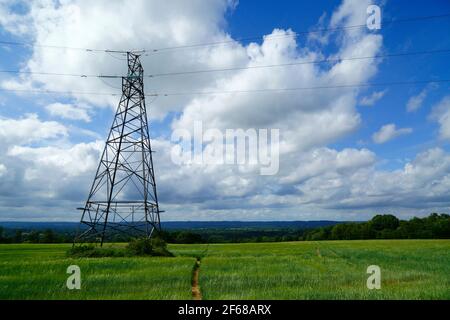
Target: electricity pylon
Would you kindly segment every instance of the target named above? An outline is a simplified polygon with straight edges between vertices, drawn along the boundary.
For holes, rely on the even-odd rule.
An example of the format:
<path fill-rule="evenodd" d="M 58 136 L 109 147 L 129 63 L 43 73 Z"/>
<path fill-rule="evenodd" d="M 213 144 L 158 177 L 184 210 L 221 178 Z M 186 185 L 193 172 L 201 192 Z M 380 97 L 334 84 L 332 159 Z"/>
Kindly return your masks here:
<path fill-rule="evenodd" d="M 122 77 L 122 94 L 89 195 L 82 213 L 81 222 L 88 228 L 75 238 L 75 242 L 82 242 L 89 241 L 100 242 L 100 245 L 112 235 L 118 233 L 130 236 L 146 237 L 150 238 L 155 231 L 160 231 L 160 212 L 158 202 L 146 108 L 143 82 L 144 72 L 138 53 L 127 52 L 128 72 L 127 77 Z"/>

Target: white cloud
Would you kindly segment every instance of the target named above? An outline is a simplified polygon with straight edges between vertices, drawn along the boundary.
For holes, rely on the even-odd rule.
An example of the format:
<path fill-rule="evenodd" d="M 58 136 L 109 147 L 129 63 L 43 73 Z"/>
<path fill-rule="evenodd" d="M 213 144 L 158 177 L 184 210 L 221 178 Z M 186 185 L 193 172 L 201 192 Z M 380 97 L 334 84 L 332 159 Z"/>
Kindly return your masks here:
<path fill-rule="evenodd" d="M 417 95 L 413 96 L 408 100 L 407 105 L 407 110 L 408 112 L 412 112 L 417 110 L 421 107 L 424 100 L 426 98 L 427 92 L 428 91 L 424 90 Z"/>
<path fill-rule="evenodd" d="M 411 97 L 408 101 L 406 106 L 407 112 L 414 112 L 421 108 L 423 104 L 424 101 L 428 95 L 431 90 L 437 87 L 437 85 L 435 84 L 429 84 L 418 94 Z"/>
<path fill-rule="evenodd" d="M 46 176 L 49 172 L 58 173 L 50 179 L 62 179 L 79 176 L 83 173 L 88 173 L 92 174 L 92 172 L 98 164 L 98 160 L 99 155 L 102 150 L 103 142 L 97 141 L 90 143 L 82 143 L 69 147 L 41 147 L 35 148 L 31 147 L 15 146 L 8 151 L 8 156 L 20 158 L 32 164 L 27 167 L 26 180 L 47 180 Z"/>
<path fill-rule="evenodd" d="M 19 2 L 17 1 L 0 0 L 0 27 L 1 27 L 7 30 L 11 33 L 18 35 L 23 35 L 29 31 L 29 23 L 25 22 L 26 17 L 22 15 L 11 12 L 11 6 Z"/>
<path fill-rule="evenodd" d="M 242 208 L 244 212 L 252 211 L 258 215 L 265 216 L 267 211 L 274 207 L 279 215 L 285 217 L 293 217 L 288 213 L 294 211 L 303 218 L 315 219 L 327 217 L 346 219 L 358 219 L 370 217 L 375 212 L 393 213 L 398 216 L 408 218 L 412 215 L 424 215 L 434 211 L 438 212 L 446 210 L 450 204 L 447 194 L 450 187 L 450 155 L 439 148 L 426 150 L 400 169 L 391 171 L 377 170 L 373 161 L 368 161 L 364 164 L 345 171 L 340 171 L 328 161 L 319 174 L 309 176 L 285 186 L 281 192 L 269 194 L 259 194 L 250 196 L 246 202 L 254 205 L 263 204 L 267 210 L 250 208 Z M 307 172 L 309 163 L 299 162 L 299 168 L 303 166 Z M 364 152 L 353 150 L 362 154 Z"/>
<path fill-rule="evenodd" d="M 384 91 L 376 91 L 371 94 L 371 95 L 363 97 L 360 101 L 359 104 L 362 106 L 372 106 L 378 101 L 386 94 L 387 90 L 382 90 Z"/>
<path fill-rule="evenodd" d="M 339 151 L 327 148 L 321 148 L 305 154 L 298 160 L 299 162 L 298 167 L 293 170 L 287 175 L 279 180 L 282 183 L 298 183 L 329 172 L 337 172 L 346 173 L 355 171 L 362 167 L 366 167 L 372 165 L 375 161 L 375 154 L 367 149 L 358 150 L 354 149 L 345 149 L 339 152 Z"/>
<path fill-rule="evenodd" d="M 404 212 L 412 208 L 416 210 L 422 208 L 424 213 L 429 213 L 434 207 L 443 210 L 450 204 L 447 194 L 450 187 L 450 155 L 439 148 L 434 148 L 419 154 L 413 161 L 409 162 L 401 169 L 390 171 L 384 171 L 376 170 L 374 164 L 369 161 L 364 165 L 354 168 L 345 174 L 336 170 L 335 166 L 331 166 L 319 175 L 312 176 L 296 185 L 299 192 L 291 195 L 273 195 L 265 204 L 288 203 L 290 207 L 294 206 L 300 210 L 308 208 L 319 211 L 324 208 L 339 210 L 343 210 L 347 213 L 353 211 L 361 213 L 367 210 L 379 210 L 397 213 Z"/>
<path fill-rule="evenodd" d="M 392 124 L 387 124 L 381 127 L 379 131 L 375 132 L 372 136 L 373 141 L 378 144 L 382 144 L 402 135 L 404 135 L 409 134 L 413 132 L 412 128 L 396 128 L 396 125 L 391 123 Z"/>
<path fill-rule="evenodd" d="M 331 18 L 330 27 L 337 27 L 343 24 L 350 26 L 360 25 L 367 20 L 367 8 L 371 3 L 368 1 L 343 1 L 333 14 Z M 347 33 L 353 37 L 357 37 L 366 31 L 362 28 L 351 28 Z M 348 40 L 352 40 L 349 37 Z"/>
<path fill-rule="evenodd" d="M 0 138 L 3 146 L 15 143 L 23 144 L 27 144 L 32 142 L 43 141 L 47 139 L 60 138 L 68 135 L 68 131 L 66 127 L 57 122 L 51 121 L 41 121 L 36 114 L 27 114 L 22 118 L 18 119 L 0 118 Z"/>
<path fill-rule="evenodd" d="M 45 108 L 50 115 L 60 117 L 64 119 L 75 120 L 81 120 L 86 122 L 90 122 L 91 118 L 88 112 L 88 108 L 83 105 L 77 106 L 70 104 L 56 103 L 52 103 L 54 104 L 47 105 Z"/>
<path fill-rule="evenodd" d="M 5 165 L 0 163 L 0 177 L 1 177 L 6 174 L 7 170 L 6 166 Z"/>
<path fill-rule="evenodd" d="M 193 1 L 175 0 L 166 2 L 157 0 L 136 0 L 131 7 L 125 0 L 113 1 L 101 0 L 93 2 L 82 0 L 59 2 L 49 1 L 23 2 L 30 10 L 17 24 L 27 24 L 33 35 L 33 40 L 37 43 L 73 47 L 126 50 L 135 49 L 148 49 L 150 54 L 141 58 L 147 75 L 172 71 L 189 70 L 241 65 L 246 59 L 245 52 L 238 43 L 184 50 L 165 51 L 153 53 L 153 49 L 197 43 L 224 41 L 233 41 L 222 29 L 225 25 L 224 14 L 235 7 L 235 1 L 229 0 Z M 31 57 L 24 65 L 24 70 L 35 72 L 49 72 L 79 74 L 126 74 L 127 66 L 123 56 L 115 54 L 92 53 L 81 51 L 49 49 L 37 46 L 33 48 Z M 5 81 L 2 85 L 9 88 L 23 88 L 37 87 L 48 90 L 78 92 L 111 92 L 120 93 L 120 80 L 108 79 L 103 82 L 93 78 L 59 77 L 27 75 L 18 79 Z M 161 77 L 156 81 L 152 79 L 146 79 L 146 88 L 157 91 L 196 91 L 223 77 L 228 77 L 229 73 L 192 77 L 187 82 L 185 77 Z M 162 116 L 169 110 L 179 111 L 187 101 L 191 100 L 190 96 L 157 99 L 151 116 Z M 109 105 L 114 108 L 118 104 L 117 97 L 94 95 L 84 95 L 73 93 L 77 101 L 97 106 Z"/>
<path fill-rule="evenodd" d="M 180 118 L 173 123 L 173 128 L 181 128 L 192 130 L 194 122 L 201 120 L 210 127 L 221 128 L 280 128 L 283 143 L 290 146 L 296 151 L 316 146 L 322 146 L 350 133 L 359 126 L 360 117 L 355 108 L 357 91 L 352 89 L 316 90 L 294 92 L 281 94 L 268 93 L 224 95 L 196 97 L 186 107 Z M 302 87 L 365 82 L 376 72 L 376 63 L 365 61 L 351 62 L 343 61 L 332 66 L 328 70 L 315 65 L 301 65 L 294 68 L 279 68 L 275 70 L 243 70 L 226 79 L 219 80 L 206 90 L 210 91 L 253 90 L 263 88 L 288 88 L 294 86 Z M 318 54 L 305 48 L 299 48 L 294 37 L 283 37 L 265 41 L 260 45 L 254 43 L 247 46 L 248 65 L 269 64 L 308 61 Z M 374 35 L 363 35 L 348 47 L 344 46 L 340 51 L 347 54 L 376 53 L 381 46 L 382 36 Z M 274 30 L 272 35 L 291 35 L 290 31 Z"/>
<path fill-rule="evenodd" d="M 64 125 L 53 121 L 42 121 L 34 114 L 30 114 L 18 119 L 0 118 L 0 139 L 2 143 L 0 149 L 0 157 L 1 161 L 0 168 L 0 206 L 2 213 L 6 212 L 13 213 L 21 207 L 31 206 L 31 212 L 42 206 L 41 210 L 46 211 L 63 203 L 68 199 L 84 197 L 97 164 L 102 143 L 98 142 L 76 144 L 71 146 L 67 144 L 68 130 Z M 73 202 L 70 207 L 74 206 Z"/>
<path fill-rule="evenodd" d="M 430 118 L 438 122 L 440 126 L 439 131 L 440 137 L 443 139 L 450 140 L 450 96 L 446 96 L 434 107 Z"/>
<path fill-rule="evenodd" d="M 419 207 L 430 208 L 437 205 L 443 207 L 447 207 L 449 202 L 446 198 L 446 194 L 450 186 L 450 155 L 439 148 L 434 148 L 421 153 L 412 161 L 406 164 L 403 169 L 391 171 L 378 171 L 372 170 L 358 176 L 359 184 L 354 184 L 355 180 L 350 179 L 354 193 L 354 197 L 347 199 L 341 199 L 340 203 L 345 206 L 357 206 L 362 207 L 366 205 L 377 206 L 399 206 L 415 208 Z"/>

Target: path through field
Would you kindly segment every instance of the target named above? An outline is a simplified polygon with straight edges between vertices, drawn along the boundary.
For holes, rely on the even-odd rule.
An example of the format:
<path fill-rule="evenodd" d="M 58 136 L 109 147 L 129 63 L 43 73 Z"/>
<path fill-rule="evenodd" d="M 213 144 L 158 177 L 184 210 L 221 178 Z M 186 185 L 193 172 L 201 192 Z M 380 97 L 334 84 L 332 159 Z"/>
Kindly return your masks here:
<path fill-rule="evenodd" d="M 199 258 L 198 257 L 193 268 L 192 283 L 192 295 L 194 300 L 202 300 L 202 297 L 199 284 L 199 274 L 201 262 Z"/>

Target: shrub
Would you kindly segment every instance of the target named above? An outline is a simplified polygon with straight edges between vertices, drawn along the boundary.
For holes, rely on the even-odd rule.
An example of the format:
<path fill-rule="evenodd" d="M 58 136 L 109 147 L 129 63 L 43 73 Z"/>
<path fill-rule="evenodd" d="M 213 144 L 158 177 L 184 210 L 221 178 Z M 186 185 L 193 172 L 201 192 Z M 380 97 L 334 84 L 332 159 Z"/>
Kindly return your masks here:
<path fill-rule="evenodd" d="M 150 239 L 146 238 L 138 238 L 131 241 L 126 248 L 127 252 L 131 255 L 138 256 L 144 256 L 148 255 L 155 256 L 173 256 L 173 254 L 167 250 L 167 244 L 162 238 L 158 237 L 154 237 Z"/>
<path fill-rule="evenodd" d="M 152 255 L 159 256 L 164 256 L 171 257 L 175 256 L 167 249 L 167 243 L 161 238 L 157 236 L 151 239 L 151 243 L 152 247 L 153 250 Z"/>
<path fill-rule="evenodd" d="M 110 248 L 96 247 L 92 244 L 88 244 L 86 245 L 79 245 L 75 246 L 68 250 L 67 255 L 71 257 L 78 257 L 76 258 L 85 257 L 97 258 L 100 257 L 122 257 L 126 256 L 126 252 L 122 249 L 116 248 Z"/>
<path fill-rule="evenodd" d="M 151 255 L 153 250 L 151 240 L 146 238 L 137 238 L 139 239 L 134 239 L 130 241 L 126 248 L 126 250 L 130 255 L 139 256 L 147 255 Z"/>
<path fill-rule="evenodd" d="M 168 251 L 166 242 L 162 239 L 158 237 L 151 238 L 153 239 L 143 238 L 134 239 L 124 248 L 114 248 L 110 247 L 108 248 L 95 246 L 94 244 L 85 244 L 74 246 L 67 251 L 67 256 L 71 257 L 80 258 L 84 257 L 87 258 L 112 257 L 121 257 L 144 256 L 165 256 L 170 257 L 175 256 L 169 251 Z"/>

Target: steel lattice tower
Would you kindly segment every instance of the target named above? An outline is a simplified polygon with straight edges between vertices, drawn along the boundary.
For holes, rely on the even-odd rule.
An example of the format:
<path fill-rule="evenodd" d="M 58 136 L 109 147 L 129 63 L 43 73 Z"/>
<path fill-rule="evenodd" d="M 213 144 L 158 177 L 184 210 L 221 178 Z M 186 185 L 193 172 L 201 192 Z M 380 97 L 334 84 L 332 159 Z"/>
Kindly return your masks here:
<path fill-rule="evenodd" d="M 89 228 L 75 238 L 75 242 L 89 241 L 100 242 L 101 246 L 113 233 L 122 233 L 130 236 L 151 237 L 154 231 L 160 231 L 160 216 L 153 165 L 152 154 L 145 100 L 143 79 L 144 71 L 137 53 L 127 52 L 128 75 L 122 78 L 122 94 L 90 192 L 84 208 L 80 208 L 83 212 L 80 222 Z"/>

